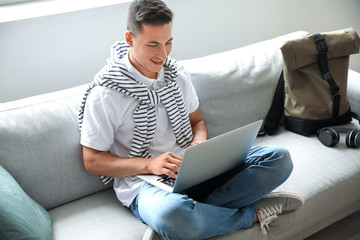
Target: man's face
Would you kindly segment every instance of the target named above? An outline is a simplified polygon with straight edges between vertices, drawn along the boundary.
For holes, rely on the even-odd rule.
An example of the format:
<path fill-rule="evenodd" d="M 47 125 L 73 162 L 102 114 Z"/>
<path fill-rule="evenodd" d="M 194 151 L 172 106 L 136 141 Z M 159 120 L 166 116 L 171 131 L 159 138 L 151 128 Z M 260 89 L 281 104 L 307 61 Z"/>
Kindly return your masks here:
<path fill-rule="evenodd" d="M 142 24 L 142 30 L 136 34 L 136 37 L 129 32 L 127 32 L 125 37 L 127 42 L 131 47 L 129 57 L 131 63 L 140 73 L 149 78 L 155 79 L 157 78 L 157 74 L 161 69 L 164 62 L 167 58 L 171 51 L 172 47 L 172 23 L 167 24 L 158 26 L 146 24 Z"/>

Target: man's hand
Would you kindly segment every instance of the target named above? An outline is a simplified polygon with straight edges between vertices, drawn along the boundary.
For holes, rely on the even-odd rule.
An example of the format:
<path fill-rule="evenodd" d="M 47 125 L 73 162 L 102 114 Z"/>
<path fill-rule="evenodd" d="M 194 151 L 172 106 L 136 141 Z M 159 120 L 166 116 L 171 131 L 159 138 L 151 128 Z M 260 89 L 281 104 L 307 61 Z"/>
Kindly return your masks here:
<path fill-rule="evenodd" d="M 149 166 L 150 172 L 156 175 L 162 175 L 164 174 L 170 177 L 175 178 L 177 176 L 175 172 L 178 172 L 181 164 L 182 158 L 179 156 L 171 152 L 167 152 L 157 157 L 151 158 L 150 157 L 150 162 Z"/>

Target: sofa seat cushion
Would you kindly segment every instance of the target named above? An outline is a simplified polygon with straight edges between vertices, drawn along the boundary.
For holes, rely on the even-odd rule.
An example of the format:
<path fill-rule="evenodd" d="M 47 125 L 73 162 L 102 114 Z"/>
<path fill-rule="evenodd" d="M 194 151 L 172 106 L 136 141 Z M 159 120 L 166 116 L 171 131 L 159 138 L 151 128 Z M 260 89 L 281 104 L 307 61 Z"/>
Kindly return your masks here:
<path fill-rule="evenodd" d="M 27 195 L 15 180 L 4 168 L 0 166 L 0 239 L 28 239 L 51 240 L 52 234 L 52 226 L 51 219 L 47 211 L 40 205 Z"/>
<path fill-rule="evenodd" d="M 101 239 L 112 240 L 118 240 L 141 239 L 147 227 L 147 226 L 135 217 L 130 210 L 122 206 L 116 197 L 113 189 L 107 189 L 59 207 L 50 210 L 49 212 L 53 222 L 53 240 L 97 240 Z"/>
<path fill-rule="evenodd" d="M 321 144 L 315 135 L 307 137 L 287 131 L 282 126 L 276 135 L 257 138 L 255 145 L 278 145 L 286 147 L 290 152 L 293 161 L 294 167 L 292 174 L 285 183 L 278 187 L 275 191 L 290 191 L 300 193 L 305 199 L 305 205 L 298 211 L 293 214 L 287 214 L 280 217 L 270 228 L 270 233 L 271 239 L 295 239 L 292 237 L 297 236 L 296 239 L 303 239 L 327 226 L 356 211 L 360 208 L 360 190 L 360 172 L 359 149 L 348 148 L 345 143 L 345 138 L 346 134 L 340 134 L 340 142 L 334 147 L 329 148 Z M 353 128 L 360 128 L 358 121 L 353 121 L 345 126 Z"/>
<path fill-rule="evenodd" d="M 306 198 L 310 198 L 346 180 L 350 177 L 360 173 L 360 162 L 358 158 L 359 148 L 348 148 L 345 143 L 345 133 L 340 133 L 340 142 L 333 147 L 325 147 L 314 134 L 309 137 L 304 136 L 287 131 L 281 126 L 279 133 L 273 136 L 259 137 L 256 140 L 256 145 L 263 145 L 274 144 L 286 147 L 290 152 L 294 165 L 294 169 L 291 175 L 282 188 L 290 187 L 293 191 L 299 191 Z M 353 120 L 350 124 L 342 125 L 351 128 L 358 128 L 360 127 L 357 121 Z"/>

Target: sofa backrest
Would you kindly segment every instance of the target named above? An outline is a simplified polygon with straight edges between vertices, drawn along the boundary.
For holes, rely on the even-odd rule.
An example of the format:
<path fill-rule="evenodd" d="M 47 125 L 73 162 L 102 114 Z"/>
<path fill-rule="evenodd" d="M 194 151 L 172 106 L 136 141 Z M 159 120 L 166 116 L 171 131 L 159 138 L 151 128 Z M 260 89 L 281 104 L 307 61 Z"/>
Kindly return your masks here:
<path fill-rule="evenodd" d="M 179 65 L 185 67 L 190 73 L 199 98 L 201 111 L 208 127 L 209 138 L 226 132 L 260 119 L 264 119 L 271 104 L 276 86 L 282 70 L 283 60 L 280 49 L 284 42 L 307 34 L 307 32 L 300 31 L 233 50 L 195 59 L 183 61 L 179 61 Z"/>
<path fill-rule="evenodd" d="M 0 164 L 10 172 L 27 194 L 47 209 L 52 208 L 111 186 L 104 186 L 97 176 L 87 173 L 82 163 L 82 151 L 79 142 L 80 136 L 77 117 L 82 94 L 85 89 L 85 85 L 72 89 L 38 96 L 0 105 Z"/>
<path fill-rule="evenodd" d="M 13 175 L 25 192 L 47 209 L 60 205 L 110 187 L 110 184 L 104 186 L 98 177 L 87 173 L 82 163 L 82 148 L 79 142 L 80 136 L 78 129 L 78 109 L 86 86 L 80 86 L 75 88 L 33 97 L 13 102 L 0 104 L 0 164 Z M 183 61 L 179 61 L 179 65 L 185 66 L 189 72 L 199 97 L 201 110 L 207 124 L 210 137 L 217 135 L 254 121 L 265 117 L 272 100 L 273 95 L 282 67 L 282 57 L 279 49 L 285 40 L 301 36 L 306 32 L 296 32 L 291 34 L 238 49 L 201 58 Z"/>

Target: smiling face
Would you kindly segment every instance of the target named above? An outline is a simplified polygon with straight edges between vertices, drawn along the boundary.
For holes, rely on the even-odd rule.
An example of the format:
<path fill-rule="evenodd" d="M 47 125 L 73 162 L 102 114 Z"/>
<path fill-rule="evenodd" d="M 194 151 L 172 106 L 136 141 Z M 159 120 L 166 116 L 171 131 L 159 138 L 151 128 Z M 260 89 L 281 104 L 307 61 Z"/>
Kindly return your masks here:
<path fill-rule="evenodd" d="M 161 69 L 164 62 L 167 58 L 171 51 L 172 47 L 172 23 L 170 23 L 159 25 L 142 24 L 141 31 L 136 33 L 136 36 L 130 32 L 126 32 L 125 37 L 126 41 L 130 46 L 129 59 L 131 63 L 140 73 L 146 77 L 150 78 L 155 79 L 157 78 L 157 74 Z"/>

